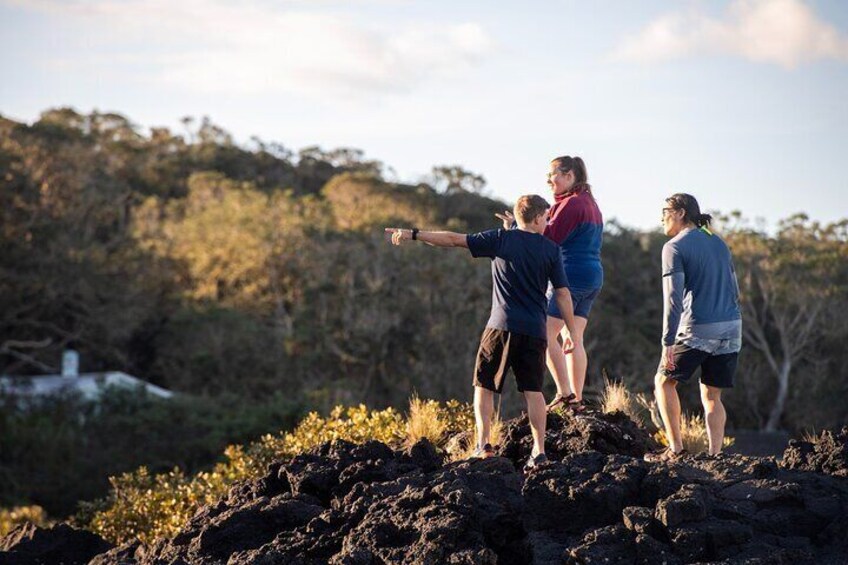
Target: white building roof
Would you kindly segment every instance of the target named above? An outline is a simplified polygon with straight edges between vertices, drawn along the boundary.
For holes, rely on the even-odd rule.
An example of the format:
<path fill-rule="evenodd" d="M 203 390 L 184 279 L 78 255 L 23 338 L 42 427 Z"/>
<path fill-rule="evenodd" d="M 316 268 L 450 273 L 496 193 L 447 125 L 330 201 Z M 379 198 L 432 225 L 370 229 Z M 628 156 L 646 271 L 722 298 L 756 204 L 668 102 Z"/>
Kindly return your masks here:
<path fill-rule="evenodd" d="M 74 391 L 78 392 L 88 399 L 96 399 L 100 397 L 104 388 L 110 386 L 125 388 L 143 387 L 149 394 L 162 398 L 169 398 L 173 396 L 173 392 L 149 383 L 120 371 L 81 374 L 74 376 L 67 376 L 59 375 L 0 377 L 0 392 L 9 393 L 22 396 L 42 396 Z"/>

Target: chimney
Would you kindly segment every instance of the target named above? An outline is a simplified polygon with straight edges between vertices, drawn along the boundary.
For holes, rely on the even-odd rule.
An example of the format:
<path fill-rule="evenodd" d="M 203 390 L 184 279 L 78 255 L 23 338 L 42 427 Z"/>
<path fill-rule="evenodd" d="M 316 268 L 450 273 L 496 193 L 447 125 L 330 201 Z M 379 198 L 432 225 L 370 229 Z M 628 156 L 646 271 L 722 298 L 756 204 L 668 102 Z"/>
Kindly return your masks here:
<path fill-rule="evenodd" d="M 62 376 L 72 378 L 77 377 L 79 373 L 79 355 L 77 351 L 68 349 L 63 352 L 62 363 Z"/>

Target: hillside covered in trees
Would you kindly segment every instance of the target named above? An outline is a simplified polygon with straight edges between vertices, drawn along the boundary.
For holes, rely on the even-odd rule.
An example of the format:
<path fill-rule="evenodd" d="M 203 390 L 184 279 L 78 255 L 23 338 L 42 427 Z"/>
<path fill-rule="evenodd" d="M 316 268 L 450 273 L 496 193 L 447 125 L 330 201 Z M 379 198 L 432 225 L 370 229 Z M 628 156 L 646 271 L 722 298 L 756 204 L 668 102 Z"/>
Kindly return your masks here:
<path fill-rule="evenodd" d="M 300 411 L 362 402 L 372 407 L 403 406 L 413 391 L 433 399 L 468 398 L 474 354 L 490 305 L 489 265 L 460 252 L 439 252 L 419 247 L 392 248 L 383 241 L 382 226 L 403 225 L 471 232 L 498 226 L 494 213 L 510 205 L 485 196 L 485 179 L 456 166 L 435 166 L 429 179 L 416 185 L 391 182 L 383 164 L 354 149 L 294 151 L 256 138 L 246 147 L 210 121 L 185 120 L 185 134 L 156 127 L 145 133 L 123 116 L 56 108 L 31 125 L 0 118 L 0 375 L 56 373 L 63 348 L 80 350 L 83 371 L 121 370 L 199 400 L 204 418 L 155 433 L 193 441 L 214 431 L 213 445 L 196 446 L 189 461 L 173 460 L 174 445 L 153 452 L 153 468 L 177 464 L 191 469 L 205 466 L 222 446 L 268 427 L 289 425 Z M 801 430 L 839 427 L 848 421 L 844 399 L 848 389 L 848 220 L 825 227 L 801 215 L 786 219 L 773 234 L 754 227 L 738 214 L 728 214 L 716 226 L 734 251 L 743 297 L 745 340 L 737 388 L 726 398 L 730 427 Z M 608 218 L 603 253 L 606 282 L 588 331 L 589 386 L 600 385 L 604 375 L 625 381 L 632 390 L 648 391 L 658 361 L 661 305 L 659 263 L 663 234 L 633 230 Z M 0 424 L 0 505 L 37 503 L 63 514 L 72 501 L 57 502 L 21 477 L 44 467 L 43 461 L 61 445 L 67 454 L 54 465 L 74 467 L 74 451 L 89 444 L 100 413 L 81 423 L 74 409 L 19 413 L 7 403 Z M 96 477 L 86 496 L 106 489 L 106 476 L 144 464 L 140 450 L 153 427 L 139 407 L 112 411 L 125 421 L 107 436 L 129 438 L 109 455 L 119 465 Z M 250 406 L 265 406 L 269 418 L 244 424 Z M 697 408 L 697 387 L 686 387 L 686 407 Z M 595 191 L 603 210 L 604 186 Z M 63 428 L 62 437 L 45 431 Z"/>

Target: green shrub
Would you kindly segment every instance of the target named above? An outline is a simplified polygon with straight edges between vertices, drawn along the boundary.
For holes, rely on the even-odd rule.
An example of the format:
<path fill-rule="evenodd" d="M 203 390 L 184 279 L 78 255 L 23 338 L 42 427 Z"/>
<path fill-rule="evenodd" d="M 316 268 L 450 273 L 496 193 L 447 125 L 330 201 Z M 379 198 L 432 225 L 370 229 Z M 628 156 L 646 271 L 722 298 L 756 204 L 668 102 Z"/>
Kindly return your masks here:
<path fill-rule="evenodd" d="M 43 508 L 39 506 L 21 506 L 10 508 L 0 508 L 0 537 L 4 536 L 18 526 L 28 522 L 40 527 L 46 527 L 51 525 L 52 521 L 48 519 L 47 515 Z"/>
<path fill-rule="evenodd" d="M 145 543 L 174 535 L 199 507 L 217 500 L 234 482 L 258 478 L 265 473 L 269 464 L 310 450 L 325 442 L 344 440 L 360 443 L 370 440 L 377 440 L 399 448 L 407 437 L 407 422 L 395 409 L 371 410 L 363 405 L 353 407 L 335 407 L 326 418 L 314 412 L 308 414 L 292 432 L 264 436 L 259 440 L 245 446 L 231 445 L 223 452 L 226 458 L 211 470 L 188 476 L 179 469 L 153 476 L 146 467 L 110 479 L 112 489 L 106 498 L 90 503 L 84 503 L 80 512 L 75 518 L 76 523 L 93 531 L 116 544 L 137 538 Z M 433 401 L 421 401 L 438 408 L 438 416 L 447 430 L 463 430 L 474 424 L 470 405 L 451 400 L 443 405 Z"/>

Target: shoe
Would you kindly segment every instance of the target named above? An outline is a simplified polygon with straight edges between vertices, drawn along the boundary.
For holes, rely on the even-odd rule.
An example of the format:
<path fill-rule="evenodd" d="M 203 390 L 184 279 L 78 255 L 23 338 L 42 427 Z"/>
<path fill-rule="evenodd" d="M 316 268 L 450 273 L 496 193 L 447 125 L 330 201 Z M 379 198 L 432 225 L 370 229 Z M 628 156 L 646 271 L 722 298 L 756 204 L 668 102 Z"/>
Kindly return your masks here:
<path fill-rule="evenodd" d="M 543 453 L 533 457 L 532 454 L 524 466 L 524 471 L 527 472 L 549 461 L 546 455 Z"/>
<path fill-rule="evenodd" d="M 574 414 L 580 414 L 586 411 L 586 407 L 581 400 L 573 399 L 568 401 L 565 406 L 569 410 Z"/>
<path fill-rule="evenodd" d="M 484 459 L 492 457 L 496 455 L 495 451 L 491 444 L 487 443 L 481 447 L 478 446 L 473 453 L 472 458 L 477 458 Z"/>
<path fill-rule="evenodd" d="M 557 393 L 553 400 L 547 405 L 547 411 L 551 411 L 560 408 L 564 408 L 568 406 L 572 401 L 576 399 L 576 395 L 573 393 L 571 393 L 566 396 L 562 396 L 561 394 Z"/>
<path fill-rule="evenodd" d="M 665 462 L 667 463 L 676 461 L 690 454 L 684 449 L 675 453 L 668 447 L 657 451 L 646 453 L 644 456 L 644 461 L 654 463 Z"/>

